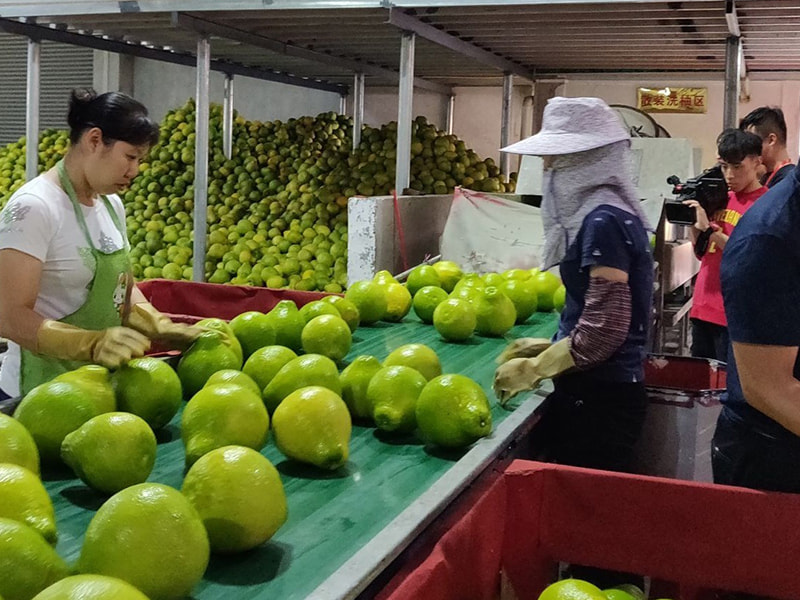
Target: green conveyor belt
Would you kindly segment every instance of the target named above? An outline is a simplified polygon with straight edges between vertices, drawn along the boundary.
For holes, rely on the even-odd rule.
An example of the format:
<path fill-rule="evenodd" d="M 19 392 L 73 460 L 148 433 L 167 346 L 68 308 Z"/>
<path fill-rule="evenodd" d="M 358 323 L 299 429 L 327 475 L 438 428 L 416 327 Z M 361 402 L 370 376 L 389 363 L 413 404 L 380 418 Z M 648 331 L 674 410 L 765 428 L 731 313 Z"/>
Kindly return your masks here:
<path fill-rule="evenodd" d="M 257 598 L 290 600 L 303 599 L 457 462 L 464 452 L 453 454 L 432 452 L 412 436 L 398 439 L 364 426 L 353 426 L 348 465 L 331 474 L 285 460 L 270 440 L 263 452 L 278 468 L 288 497 L 289 520 L 268 544 L 247 553 L 226 557 L 213 556 L 204 578 L 196 587 L 193 596 L 196 600 L 226 598 L 244 600 Z M 358 329 L 354 335 L 354 344 L 348 360 L 362 354 L 372 354 L 382 360 L 396 347 L 411 342 L 427 343 L 439 354 L 444 371 L 464 374 L 478 381 L 489 395 L 495 366 L 494 359 L 508 340 L 476 337 L 466 344 L 449 344 L 442 341 L 433 327 L 421 324 L 412 313 L 403 324 L 383 324 Z M 52 474 L 46 484 L 55 506 L 59 535 L 57 551 L 71 563 L 77 559 L 88 523 L 104 499 L 67 473 Z M 160 435 L 156 464 L 149 480 L 180 488 L 184 471 L 184 455 L 178 427 L 179 414 Z M 558 314 L 536 313 L 526 325 L 515 327 L 507 339 L 526 336 L 549 337 L 556 330 Z M 495 405 L 492 411 L 495 427 L 511 413 Z"/>

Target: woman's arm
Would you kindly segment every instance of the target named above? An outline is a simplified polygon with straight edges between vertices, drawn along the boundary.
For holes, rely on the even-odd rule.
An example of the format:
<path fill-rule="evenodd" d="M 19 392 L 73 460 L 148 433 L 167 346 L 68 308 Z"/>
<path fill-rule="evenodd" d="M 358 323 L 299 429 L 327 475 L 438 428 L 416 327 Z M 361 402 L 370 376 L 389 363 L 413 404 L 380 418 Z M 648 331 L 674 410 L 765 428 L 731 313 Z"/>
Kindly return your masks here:
<path fill-rule="evenodd" d="M 34 257 L 14 249 L 2 249 L 0 253 L 0 335 L 31 351 L 37 351 L 37 332 L 45 319 L 34 310 L 36 300 L 39 294 L 43 263 Z"/>

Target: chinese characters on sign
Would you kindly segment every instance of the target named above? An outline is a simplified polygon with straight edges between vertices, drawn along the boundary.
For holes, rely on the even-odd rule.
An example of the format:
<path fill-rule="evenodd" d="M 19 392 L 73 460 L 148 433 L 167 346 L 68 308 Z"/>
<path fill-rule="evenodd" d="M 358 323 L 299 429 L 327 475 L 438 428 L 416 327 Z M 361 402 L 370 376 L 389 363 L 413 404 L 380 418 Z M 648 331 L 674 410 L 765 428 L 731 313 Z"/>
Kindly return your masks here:
<path fill-rule="evenodd" d="M 676 88 L 668 87 L 663 89 L 647 88 L 637 88 L 637 108 L 645 112 L 678 113 L 707 113 L 708 88 Z"/>

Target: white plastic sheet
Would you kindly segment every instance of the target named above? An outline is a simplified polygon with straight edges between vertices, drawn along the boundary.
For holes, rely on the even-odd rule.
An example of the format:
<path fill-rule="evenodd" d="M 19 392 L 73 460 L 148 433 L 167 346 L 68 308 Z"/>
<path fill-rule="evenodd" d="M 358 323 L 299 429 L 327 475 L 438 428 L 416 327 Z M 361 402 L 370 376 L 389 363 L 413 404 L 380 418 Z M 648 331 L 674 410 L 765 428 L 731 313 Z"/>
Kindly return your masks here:
<path fill-rule="evenodd" d="M 478 273 L 499 272 L 514 268 L 530 269 L 540 265 L 544 241 L 544 234 L 540 209 L 517 202 L 457 187 L 441 240 L 441 254 L 443 259 L 457 262 L 464 271 Z"/>

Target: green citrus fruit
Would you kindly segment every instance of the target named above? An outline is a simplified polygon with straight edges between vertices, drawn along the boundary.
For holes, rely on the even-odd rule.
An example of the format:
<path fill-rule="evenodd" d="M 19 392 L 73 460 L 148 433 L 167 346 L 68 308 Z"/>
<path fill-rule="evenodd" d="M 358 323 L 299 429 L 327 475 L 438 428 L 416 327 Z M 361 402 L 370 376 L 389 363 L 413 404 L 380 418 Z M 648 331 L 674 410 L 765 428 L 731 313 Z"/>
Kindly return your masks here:
<path fill-rule="evenodd" d="M 229 346 L 240 362 L 244 362 L 243 350 L 241 344 L 232 329 L 229 323 L 219 318 L 207 318 L 197 322 L 197 326 L 205 329 L 217 331 L 225 335 L 225 339 L 229 342 Z"/>
<path fill-rule="evenodd" d="M 301 333 L 305 323 L 303 318 L 294 302 L 289 300 L 284 300 L 279 302 L 268 314 L 276 334 L 275 340 L 275 344 L 285 346 L 295 351 L 301 350 Z"/>
<path fill-rule="evenodd" d="M 512 279 L 521 280 L 527 280 L 531 278 L 532 274 L 530 270 L 520 269 L 511 269 L 502 273 L 503 278 L 510 280 Z"/>
<path fill-rule="evenodd" d="M 79 428 L 66 436 L 62 444 L 61 453 L 62 459 L 78 476 L 83 482 L 94 489 L 107 494 L 112 494 L 132 485 L 144 482 L 150 474 L 155 463 L 157 444 L 154 434 L 147 422 L 133 414 L 121 412 L 101 414 L 91 419 Z"/>
<path fill-rule="evenodd" d="M 271 415 L 286 397 L 296 390 L 310 386 L 324 387 L 331 390 L 338 396 L 341 392 L 341 385 L 336 364 L 328 357 L 317 354 L 308 354 L 294 359 L 284 365 L 266 387 L 263 394 L 265 404 Z"/>
<path fill-rule="evenodd" d="M 176 372 L 164 361 L 150 357 L 141 357 L 130 361 L 115 372 L 112 378 L 112 382 L 119 410 L 137 415 L 143 419 L 155 430 L 163 427 L 168 424 L 178 411 L 182 403 L 183 393 L 181 381 Z"/>
<path fill-rule="evenodd" d="M 0 412 L 0 463 L 16 464 L 25 468 L 37 475 L 40 473 L 40 465 L 38 449 L 33 438 L 26 428 L 17 420 Z"/>
<path fill-rule="evenodd" d="M 352 335 L 346 322 L 339 316 L 325 314 L 314 318 L 306 324 L 301 335 L 303 350 L 309 354 L 320 354 L 328 357 L 335 361 L 340 361 L 347 355 L 352 344 Z"/>
<path fill-rule="evenodd" d="M 209 541 L 200 516 L 183 494 L 173 488 L 158 483 L 143 483 L 125 489 L 113 496 L 102 505 L 89 524 L 77 566 L 80 572 L 103 575 L 122 579 L 140 590 L 149 598 L 178 599 L 191 595 L 192 590 L 202 577 L 209 561 Z"/>
<path fill-rule="evenodd" d="M 474 333 L 477 322 L 477 317 L 475 309 L 468 301 L 456 298 L 450 298 L 437 306 L 434 312 L 433 321 L 434 326 L 443 338 L 448 341 L 463 341 L 470 338 Z"/>
<path fill-rule="evenodd" d="M 411 367 L 421 374 L 428 381 L 442 374 L 442 367 L 438 356 L 434 350 L 423 344 L 413 343 L 403 345 L 392 351 L 384 361 L 384 366 L 388 366 L 401 365 Z"/>
<path fill-rule="evenodd" d="M 249 389 L 260 396 L 261 390 L 256 382 L 244 372 L 232 369 L 225 369 L 216 372 L 208 379 L 204 387 L 208 387 L 212 385 L 223 384 L 232 384 Z"/>
<path fill-rule="evenodd" d="M 408 290 L 412 296 L 420 289 L 427 286 L 433 286 L 442 287 L 441 279 L 437 271 L 433 266 L 427 265 L 419 265 L 412 270 L 409 274 L 406 283 Z"/>
<path fill-rule="evenodd" d="M 93 399 L 100 413 L 116 411 L 117 407 L 108 369 L 102 366 L 93 364 L 91 365 L 85 365 L 75 370 L 64 373 L 53 379 L 56 381 L 68 381 L 76 384 L 83 388 L 87 394 Z"/>
<path fill-rule="evenodd" d="M 558 311 L 562 311 L 565 305 L 566 297 L 566 289 L 564 285 L 560 285 L 556 290 L 553 295 L 553 308 Z"/>
<path fill-rule="evenodd" d="M 513 302 L 496 287 L 488 287 L 483 290 L 483 295 L 477 303 L 476 308 L 476 330 L 480 335 L 498 337 L 502 336 L 513 327 L 517 317 Z"/>
<path fill-rule="evenodd" d="M 513 278 L 503 281 L 499 287 L 501 292 L 511 300 L 514 305 L 516 313 L 516 324 L 523 324 L 537 309 L 538 303 L 535 283 L 529 279 L 525 280 Z"/>
<path fill-rule="evenodd" d="M 452 261 L 443 260 L 435 263 L 432 266 L 439 277 L 441 286 L 446 292 L 450 293 L 464 274 L 458 264 Z"/>
<path fill-rule="evenodd" d="M 555 292 L 561 284 L 560 278 L 547 270 L 539 273 L 532 278 L 536 285 L 538 304 L 538 310 L 548 312 L 554 309 L 553 301 Z"/>
<path fill-rule="evenodd" d="M 379 360 L 373 356 L 364 355 L 358 357 L 341 372 L 340 379 L 342 391 L 341 396 L 354 419 L 372 419 L 372 408 L 367 398 L 367 389 L 370 381 L 375 374 L 383 368 Z"/>
<path fill-rule="evenodd" d="M 287 457 L 294 460 L 311 464 L 324 469 L 334 470 L 346 463 L 349 455 L 349 442 L 351 431 L 351 418 L 346 406 L 338 394 L 324 387 L 311 386 L 299 389 L 288 395 L 276 409 L 273 419 L 273 429 L 276 446 Z"/>
<path fill-rule="evenodd" d="M 248 359 L 243 368 L 243 372 L 252 378 L 260 389 L 260 392 L 263 396 L 264 390 L 281 368 L 292 360 L 297 358 L 297 354 L 289 348 L 282 346 L 276 345 L 262 348 L 257 351 Z"/>
<path fill-rule="evenodd" d="M 66 577 L 69 571 L 66 564 L 49 544 L 33 529 L 18 521 L 0 517 L 0 581 L 0 593 L 7 600 L 28 600 L 52 584 Z"/>
<path fill-rule="evenodd" d="M 394 431 L 407 433 L 413 431 L 416 426 L 415 410 L 417 398 L 427 382 L 424 376 L 413 368 L 406 366 L 397 365 L 382 368 L 370 380 L 367 391 L 367 400 L 372 408 L 372 416 L 378 428 L 387 431 Z"/>
<path fill-rule="evenodd" d="M 140 591 L 126 582 L 116 578 L 99 575 L 75 575 L 61 580 L 48 587 L 33 598 L 35 600 L 148 600 L 146 596 Z"/>
<path fill-rule="evenodd" d="M 263 347 L 271 345 L 275 343 L 276 335 L 272 324 L 268 316 L 258 311 L 250 311 L 241 314 L 231 320 L 230 327 L 241 345 L 244 361 L 257 350 Z"/>
<path fill-rule="evenodd" d="M 0 517 L 16 520 L 27 525 L 36 531 L 49 543 L 54 544 L 57 540 L 57 532 L 53 505 L 42 483 L 36 474 L 23 467 L 14 464 L 2 463 L 0 467 Z"/>
<path fill-rule="evenodd" d="M 333 295 L 325 297 L 322 301 L 332 304 L 337 309 L 341 316 L 347 323 L 351 331 L 354 332 L 360 323 L 360 314 L 355 304 L 341 296 L 335 296 Z"/>
<path fill-rule="evenodd" d="M 323 315 L 330 315 L 339 317 L 340 315 L 339 311 L 330 303 L 319 300 L 315 300 L 305 305 L 300 309 L 300 313 L 303 318 L 305 325 L 314 318 Z"/>
<path fill-rule="evenodd" d="M 232 383 L 226 383 L 203 388 L 188 402 L 182 415 L 181 426 L 181 433 L 185 448 L 187 465 L 191 465 L 202 456 L 213 449 L 229 445 L 240 445 L 259 450 L 266 444 L 269 431 L 269 417 L 260 396 L 251 390 Z"/>
<path fill-rule="evenodd" d="M 385 287 L 386 292 L 387 308 L 383 320 L 390 322 L 399 322 L 407 315 L 411 308 L 412 302 L 412 297 L 408 289 L 404 286 L 398 283 L 392 283 Z"/>
<path fill-rule="evenodd" d="M 433 444 L 444 447 L 457 448 L 465 447 L 490 434 L 492 427 L 492 420 L 489 402 L 483 389 L 470 378 L 455 373 L 440 376 L 427 383 L 417 399 L 416 410 L 417 424 L 422 435 Z"/>
<path fill-rule="evenodd" d="M 539 600 L 605 600 L 605 596 L 600 589 L 590 583 L 581 580 L 573 579 L 565 579 L 552 584 L 546 588 L 539 597 Z"/>
<path fill-rule="evenodd" d="M 431 324 L 433 320 L 433 314 L 436 307 L 448 298 L 448 294 L 444 289 L 434 286 L 426 286 L 417 291 L 413 298 L 413 308 L 416 315 L 425 323 Z"/>
<path fill-rule="evenodd" d="M 188 470 L 183 483 L 182 492 L 196 509 L 206 528 L 212 552 L 228 553 L 241 552 L 258 546 L 270 539 L 287 520 L 287 502 L 282 482 L 276 469 L 264 456 L 252 449 L 240 446 L 226 446 L 213 450 L 202 457 Z"/>
<path fill-rule="evenodd" d="M 388 304 L 384 288 L 370 281 L 359 281 L 350 286 L 346 292 L 345 298 L 354 304 L 359 312 L 361 324 L 369 325 L 379 321 L 385 316 Z"/>
<path fill-rule="evenodd" d="M 84 388 L 74 382 L 58 381 L 50 381 L 36 387 L 26 395 L 15 411 L 14 416 L 31 434 L 35 441 L 41 458 L 44 463 L 57 463 L 60 459 L 60 449 L 63 438 L 93 417 L 101 413 L 93 399 L 87 395 Z"/>
<path fill-rule="evenodd" d="M 177 373 L 181 381 L 184 397 L 189 398 L 193 396 L 203 387 L 210 376 L 217 371 L 224 369 L 240 369 L 242 364 L 233 351 L 225 342 L 218 332 L 208 332 L 200 335 L 180 359 L 177 369 Z"/>
<path fill-rule="evenodd" d="M 505 280 L 505 279 L 501 274 L 497 273 L 486 273 L 482 278 L 487 287 L 496 287 L 501 285 Z"/>

